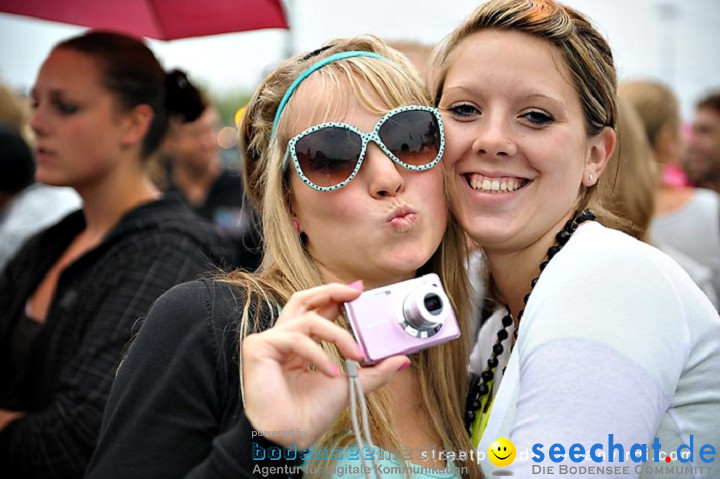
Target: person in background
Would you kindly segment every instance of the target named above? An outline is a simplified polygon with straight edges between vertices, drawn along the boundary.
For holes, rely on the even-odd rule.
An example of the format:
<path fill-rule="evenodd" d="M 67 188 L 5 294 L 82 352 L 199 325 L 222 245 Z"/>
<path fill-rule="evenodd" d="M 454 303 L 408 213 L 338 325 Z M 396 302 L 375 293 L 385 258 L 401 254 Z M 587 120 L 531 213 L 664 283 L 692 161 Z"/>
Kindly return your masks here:
<path fill-rule="evenodd" d="M 235 243 L 238 257 L 236 266 L 251 271 L 258 267 L 261 257 L 261 241 L 255 213 L 251 206 L 245 201 L 242 176 L 228 169 L 222 164 L 217 139 L 219 119 L 217 110 L 203 93 L 201 97 L 204 108 L 200 116 L 194 121 L 184 122 L 182 118 L 171 118 L 168 134 L 163 142 L 162 149 L 168 163 L 168 196 L 178 196 L 202 217 L 216 225 L 232 237 Z"/>
<path fill-rule="evenodd" d="M 692 134 L 688 146 L 687 155 L 685 161 L 685 167 L 692 182 L 696 186 L 720 192 L 720 90 L 708 94 L 697 103 L 692 126 Z"/>
<path fill-rule="evenodd" d="M 53 223 L 81 205 L 80 198 L 72 188 L 55 187 L 39 184 L 34 181 L 35 168 L 33 155 L 28 144 L 26 135 L 28 114 L 24 105 L 8 88 L 0 84 L 0 272 L 4 268 L 8 261 L 29 237 Z"/>
<path fill-rule="evenodd" d="M 12 128 L 24 135 L 26 132 L 28 114 L 26 105 L 8 88 L 4 85 L 0 83 L 0 126 Z"/>
<path fill-rule="evenodd" d="M 490 273 L 488 292 L 495 301 L 496 311 L 481 328 L 472 361 L 473 378 L 468 403 L 467 425 L 485 458 L 480 462 L 485 474 L 524 477 L 555 477 L 546 467 L 597 467 L 594 477 L 618 477 L 614 465 L 630 462 L 607 445 L 609 441 L 629 451 L 633 444 L 651 444 L 656 437 L 665 452 L 675 451 L 693 435 L 695 444 L 720 444 L 720 384 L 715 378 L 720 366 L 720 318 L 713 305 L 676 262 L 665 254 L 625 233 L 630 225 L 603 206 L 602 190 L 597 185 L 616 144 L 616 74 L 610 45 L 583 14 L 553 0 L 491 0 L 478 8 L 442 42 L 434 56 L 433 91 L 448 135 L 444 160 L 452 210 L 465 230 L 483 250 Z M 490 461 L 490 453 L 506 459 L 505 443 L 493 444 L 500 438 L 509 438 L 518 452 L 511 464 Z M 654 474 L 631 466 L 627 478 Z M 605 446 L 602 455 L 588 456 L 597 442 Z M 682 465 L 704 465 L 696 454 L 694 461 Z M 570 469 L 568 477 L 583 477 Z"/>
<path fill-rule="evenodd" d="M 87 473 L 87 479 L 258 477 L 264 467 L 277 467 L 275 477 L 309 477 L 336 478 L 362 468 L 352 424 L 345 359 L 358 360 L 363 356 L 340 314 L 342 303 L 357 298 L 361 289 L 374 289 L 435 271 L 445 286 L 464 335 L 468 325 L 463 233 L 448 213 L 440 158 L 445 144 L 439 112 L 429 106 L 428 92 L 407 59 L 372 36 L 332 40 L 320 49 L 288 59 L 267 76 L 250 101 L 240 126 L 246 191 L 262 216 L 266 249 L 262 265 L 254 275 L 239 271 L 213 281 L 198 281 L 178 286 L 156 301 L 120 369 L 105 414 L 100 442 Z M 368 424 L 382 468 L 403 468 L 416 478 L 478 478 L 480 472 L 467 456 L 448 461 L 425 450 L 467 451 L 471 446 L 462 423 L 462 406 L 467 386 L 467 336 L 410 355 L 395 355 L 358 371 L 365 392 L 385 386 L 367 395 Z M 402 313 L 389 306 L 357 320 L 385 329 L 376 321 L 384 317 L 394 325 Z M 277 462 L 258 451 L 282 445 Z M 402 473 L 382 475 L 387 479 L 407 477 Z M 272 431 L 303 431 L 285 436 Z M 306 457 L 301 451 L 308 446 L 314 450 Z"/>
<path fill-rule="evenodd" d="M 231 244 L 178 200 L 162 199 L 145 174 L 144 162 L 157 148 L 166 130 L 168 114 L 181 114 L 190 121 L 200 114 L 193 85 L 178 82 L 177 73 L 166 74 L 149 48 L 138 39 L 115 33 L 96 31 L 66 40 L 54 47 L 42 65 L 33 88 L 30 125 L 36 137 L 36 179 L 44 184 L 73 187 L 83 200 L 83 208 L 31 238 L 12 259 L 0 278 L 0 463 L 3 478 L 81 478 L 96 443 L 102 414 L 122 351 L 131 336 L 133 326 L 157 297 L 174 285 L 215 269 L 215 259 L 232 258 Z"/>
<path fill-rule="evenodd" d="M 662 175 L 656 184 L 655 197 L 656 207 L 650 230 L 651 237 L 660 244 L 668 246 L 712 270 L 712 283 L 716 297 L 720 298 L 720 195 L 711 190 L 686 186 L 669 180 L 667 175 Z M 621 83 L 618 90 L 619 96 L 634 106 L 642 121 L 656 160 L 663 172 L 669 164 L 672 170 L 682 162 L 684 144 L 682 139 L 680 114 L 676 97 L 668 87 L 656 81 L 636 80 Z"/>
<path fill-rule="evenodd" d="M 607 199 L 606 204 L 609 209 L 619 216 L 627 219 L 637 226 L 637 231 L 631 230 L 627 232 L 640 240 L 659 248 L 678 262 L 700 288 L 708 297 L 714 306 L 718 307 L 718 300 L 712 282 L 712 268 L 701 264 L 677 250 L 652 238 L 650 234 L 650 227 L 655 211 L 655 193 L 659 175 L 659 169 L 646 135 L 643 122 L 631 104 L 622 99 L 618 99 L 618 116 L 616 129 L 618 138 L 618 144 L 609 161 L 605 173 L 599 179 L 598 188 Z"/>
<path fill-rule="evenodd" d="M 34 181 L 35 167 L 33 155 L 25 140 L 17 130 L 7 127 L 0 127 L 0 271 L 2 271 L 8 262 L 31 236 L 59 220 L 71 211 L 78 209 L 82 204 L 76 192 L 69 188 L 63 188 L 44 185 Z"/>

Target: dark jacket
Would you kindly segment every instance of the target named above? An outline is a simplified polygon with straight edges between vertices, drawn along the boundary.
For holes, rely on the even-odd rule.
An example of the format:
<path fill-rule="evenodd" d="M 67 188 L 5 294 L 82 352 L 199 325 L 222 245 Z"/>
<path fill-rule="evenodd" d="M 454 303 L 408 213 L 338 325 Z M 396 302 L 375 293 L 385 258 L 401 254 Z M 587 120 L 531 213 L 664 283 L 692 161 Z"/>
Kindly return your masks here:
<path fill-rule="evenodd" d="M 107 405 L 98 445 L 87 472 L 87 479 L 116 479 L 197 478 L 210 479 L 263 477 L 283 478 L 300 476 L 299 461 L 302 451 L 282 450 L 281 457 L 270 458 L 269 447 L 280 453 L 280 447 L 254 433 L 244 413 L 240 390 L 238 327 L 245 302 L 244 289 L 226 283 L 203 280 L 179 285 L 164 295 L 155 303 L 120 368 Z M 268 327 L 271 320 L 268 308 L 251 307 L 250 313 L 261 329 Z M 296 460 L 286 460 L 289 452 Z"/>
<path fill-rule="evenodd" d="M 12 422 L 0 432 L 0 469 L 4 478 L 17 477 L 81 477 L 95 446 L 103 411 L 121 354 L 130 339 L 133 325 L 148 309 L 155 299 L 174 285 L 215 269 L 214 263 L 221 257 L 232 257 L 231 245 L 210 225 L 195 216 L 187 207 L 177 200 L 163 199 L 142 205 L 127 213 L 99 245 L 76 260 L 62 272 L 44 324 L 32 341 L 26 361 L 20 363 L 10 355 L 16 327 L 23 316 L 26 303 L 52 265 L 56 262 L 71 242 L 86 227 L 82 211 L 74 212 L 56 225 L 33 237 L 10 263 L 0 278 L 0 408 L 24 411 L 27 415 Z"/>
<path fill-rule="evenodd" d="M 243 181 L 241 176 L 229 170 L 223 170 L 220 176 L 213 182 L 203 203 L 199 205 L 191 205 L 183 193 L 172 182 L 172 173 L 167 176 L 169 188 L 166 194 L 170 197 L 178 197 L 188 204 L 196 213 L 224 231 L 234 242 L 237 261 L 234 266 L 249 271 L 254 271 L 259 265 L 262 259 L 262 238 L 257 214 L 245 197 L 243 191 Z"/>

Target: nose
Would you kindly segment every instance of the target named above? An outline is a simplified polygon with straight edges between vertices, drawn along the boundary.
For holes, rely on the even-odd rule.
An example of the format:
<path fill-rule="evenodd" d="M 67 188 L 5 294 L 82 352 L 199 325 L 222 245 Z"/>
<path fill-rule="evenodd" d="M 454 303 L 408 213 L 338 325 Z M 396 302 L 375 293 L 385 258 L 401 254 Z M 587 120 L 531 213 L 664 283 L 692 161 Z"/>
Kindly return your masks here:
<path fill-rule="evenodd" d="M 33 107 L 32 113 L 29 120 L 29 126 L 37 136 L 43 136 L 47 131 L 47 124 L 44 115 L 43 110 L 39 104 Z"/>
<path fill-rule="evenodd" d="M 513 156 L 517 151 L 517 147 L 512 138 L 513 132 L 510 123 L 499 115 L 489 115 L 477 124 L 477 135 L 473 143 L 473 150 L 482 155 L 486 155 L 492 158 L 505 158 Z"/>
<path fill-rule="evenodd" d="M 394 162 L 376 145 L 371 142 L 367 147 L 366 155 L 361 170 L 367 181 L 370 193 L 374 198 L 391 197 L 395 196 L 404 189 L 405 180 L 398 168 L 402 168 Z"/>

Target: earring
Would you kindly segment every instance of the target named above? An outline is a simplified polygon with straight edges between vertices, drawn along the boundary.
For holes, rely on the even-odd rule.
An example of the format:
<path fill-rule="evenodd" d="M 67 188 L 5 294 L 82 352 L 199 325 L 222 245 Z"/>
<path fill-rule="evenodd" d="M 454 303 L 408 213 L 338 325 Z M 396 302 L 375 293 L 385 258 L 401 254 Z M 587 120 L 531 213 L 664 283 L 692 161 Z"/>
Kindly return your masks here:
<path fill-rule="evenodd" d="M 594 178 L 592 173 L 588 175 L 588 179 L 589 181 L 593 181 L 593 177 Z"/>
<path fill-rule="evenodd" d="M 294 229 L 299 233 L 301 232 L 301 227 L 299 221 L 296 219 L 294 219 L 292 220 Z"/>

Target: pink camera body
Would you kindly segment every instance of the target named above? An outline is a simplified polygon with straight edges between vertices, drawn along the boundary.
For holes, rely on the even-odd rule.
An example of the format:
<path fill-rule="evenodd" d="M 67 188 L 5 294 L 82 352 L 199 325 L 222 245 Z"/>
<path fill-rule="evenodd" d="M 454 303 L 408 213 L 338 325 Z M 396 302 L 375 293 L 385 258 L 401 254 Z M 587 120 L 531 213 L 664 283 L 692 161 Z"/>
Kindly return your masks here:
<path fill-rule="evenodd" d="M 400 354 L 411 354 L 426 348 L 458 338 L 461 334 L 454 313 L 437 274 L 429 274 L 420 277 L 364 292 L 354 301 L 345 303 L 345 315 L 356 339 L 365 352 L 365 364 L 372 364 L 387 357 Z"/>

